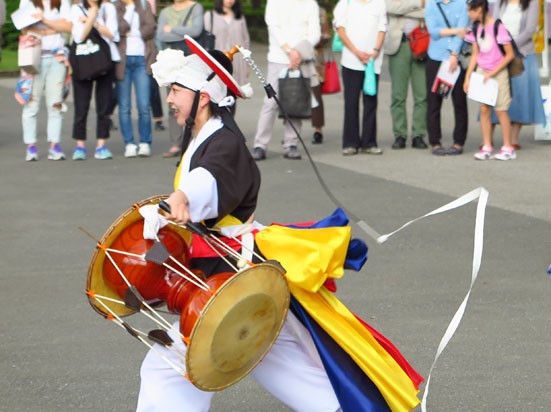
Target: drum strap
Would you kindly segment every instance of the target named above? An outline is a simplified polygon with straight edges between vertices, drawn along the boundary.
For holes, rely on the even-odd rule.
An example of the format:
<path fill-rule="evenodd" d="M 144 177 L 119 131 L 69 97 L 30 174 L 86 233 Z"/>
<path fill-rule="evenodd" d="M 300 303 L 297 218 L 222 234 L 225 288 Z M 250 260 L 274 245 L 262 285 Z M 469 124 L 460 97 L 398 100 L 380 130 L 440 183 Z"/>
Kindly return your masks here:
<path fill-rule="evenodd" d="M 252 263 L 253 257 L 254 241 L 254 237 L 253 233 L 249 232 L 249 233 L 242 235 L 242 239 L 241 240 L 244 246 L 242 249 L 241 254 L 243 258 L 244 259 Z"/>

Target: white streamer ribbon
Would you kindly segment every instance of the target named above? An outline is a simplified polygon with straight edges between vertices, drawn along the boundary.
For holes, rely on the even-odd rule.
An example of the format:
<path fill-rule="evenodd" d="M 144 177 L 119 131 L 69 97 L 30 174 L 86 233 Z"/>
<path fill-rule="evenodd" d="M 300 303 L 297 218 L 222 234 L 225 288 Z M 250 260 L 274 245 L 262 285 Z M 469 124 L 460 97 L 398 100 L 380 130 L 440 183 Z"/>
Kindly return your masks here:
<path fill-rule="evenodd" d="M 483 242 L 485 211 L 489 193 L 485 188 L 480 187 L 441 207 L 416 219 L 410 221 L 391 233 L 377 237 L 377 242 L 382 244 L 392 236 L 413 223 L 430 216 L 445 212 L 465 205 L 478 198 L 474 238 L 474 243 L 471 284 L 467 293 L 447 328 L 441 340 L 429 372 L 423 395 L 421 408 L 422 412 L 426 412 L 426 400 L 428 396 L 431 375 L 437 361 L 456 331 L 460 323 L 465 312 L 466 306 L 478 274 L 480 268 L 483 249 Z"/>

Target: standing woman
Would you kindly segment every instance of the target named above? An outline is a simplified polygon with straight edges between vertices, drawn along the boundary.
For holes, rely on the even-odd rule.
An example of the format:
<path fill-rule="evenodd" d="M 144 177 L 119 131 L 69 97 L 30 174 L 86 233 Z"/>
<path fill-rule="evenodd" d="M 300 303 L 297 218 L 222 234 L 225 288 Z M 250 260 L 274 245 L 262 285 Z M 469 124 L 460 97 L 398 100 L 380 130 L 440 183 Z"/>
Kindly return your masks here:
<path fill-rule="evenodd" d="M 500 0 L 499 7 L 494 9 L 494 17 L 501 19 L 505 26 L 510 32 L 520 51 L 523 55 L 524 72 L 519 76 L 511 78 L 513 99 L 508 111 L 511 122 L 511 144 L 517 150 L 521 148 L 519 144 L 519 133 L 523 124 L 537 124 L 546 122 L 543 108 L 538 68 L 533 36 L 537 30 L 539 14 L 539 2 L 535 0 Z M 499 123 L 496 114 L 492 110 L 492 124 Z"/>
<path fill-rule="evenodd" d="M 359 149 L 361 153 L 382 155 L 382 150 L 377 147 L 376 131 L 377 92 L 374 96 L 363 94 L 363 87 L 366 64 L 373 58 L 377 85 L 383 60 L 383 45 L 387 23 L 385 0 L 340 0 L 334 10 L 334 21 L 337 32 L 344 45 L 341 60 L 345 105 L 343 139 L 343 155 L 347 156 L 357 154 Z M 359 100 L 361 94 L 363 102 L 362 131 L 360 136 Z"/>
<path fill-rule="evenodd" d="M 465 72 L 460 63 L 460 54 L 464 43 L 463 39 L 466 35 L 469 18 L 465 0 L 433 0 L 426 3 L 425 12 L 425 22 L 431 36 L 426 67 L 427 105 L 427 127 L 429 142 L 432 147 L 432 154 L 439 156 L 446 155 L 459 155 L 463 153 L 463 147 L 467 137 L 468 123 L 467 100 L 465 92 L 461 86 L 465 79 Z M 431 91 L 434 82 L 441 63 L 445 60 L 449 61 L 450 72 L 459 67 L 460 73 L 456 83 L 457 87 L 452 88 L 451 96 L 454 110 L 455 122 L 453 133 L 453 145 L 447 149 L 442 146 L 441 113 L 441 108 L 443 100 L 442 96 Z"/>
<path fill-rule="evenodd" d="M 108 113 L 109 105 L 112 95 L 112 88 L 113 70 L 92 80 L 78 80 L 73 73 L 72 80 L 74 96 L 74 120 L 72 137 L 76 140 L 77 144 L 72 156 L 73 160 L 86 160 L 86 149 L 85 144 L 87 132 L 87 119 L 93 87 L 95 83 L 95 102 L 97 118 L 96 125 L 96 132 L 97 144 L 94 158 L 101 159 L 109 159 L 113 156 L 105 144 L 109 136 L 109 118 Z M 116 59 L 117 55 L 112 42 L 118 36 L 116 23 L 111 15 L 114 10 L 104 3 L 101 8 L 98 0 L 83 0 L 82 5 L 74 3 L 71 9 L 71 20 L 73 24 L 72 31 L 73 41 L 78 44 L 85 42 L 91 30 L 95 28 L 106 42 L 110 45 L 111 59 Z M 109 21 L 109 26 L 105 21 Z"/>
<path fill-rule="evenodd" d="M 64 40 L 61 33 L 71 31 L 70 12 L 70 3 L 65 0 L 32 0 L 33 5 L 41 11 L 32 16 L 40 19 L 40 22 L 23 31 L 23 34 L 32 33 L 41 36 L 42 57 L 41 58 L 39 72 L 35 74 L 32 89 L 32 96 L 23 108 L 22 115 L 23 139 L 27 146 L 26 161 L 38 160 L 38 154 L 36 146 L 37 138 L 37 117 L 40 107 L 41 96 L 45 93 L 45 97 L 48 114 L 47 137 L 50 146 L 47 159 L 54 160 L 63 160 L 65 156 L 60 147 L 61 133 L 63 116 L 61 111 L 63 98 L 63 89 L 65 81 L 66 71 L 64 47 Z M 22 8 L 31 0 L 22 0 L 20 7 Z"/>
<path fill-rule="evenodd" d="M 172 49 L 183 50 L 185 54 L 190 52 L 186 47 L 184 37 L 187 34 L 193 38 L 199 37 L 203 29 L 203 18 L 204 10 L 201 4 L 191 0 L 174 0 L 173 4 L 162 9 L 159 15 L 157 29 L 157 40 L 162 43 L 163 49 Z M 169 106 L 169 136 L 171 145 L 168 151 L 163 154 L 163 157 L 170 158 L 180 156 L 183 137 L 183 128 L 177 124 L 175 111 Z"/>
<path fill-rule="evenodd" d="M 147 157 L 151 155 L 150 147 L 152 139 L 150 111 L 150 87 L 151 64 L 155 61 L 157 50 L 154 42 L 155 22 L 151 7 L 147 1 L 143 7 L 141 0 L 119 0 L 115 3 L 119 20 L 119 31 L 121 39 L 118 45 L 121 61 L 115 65 L 117 82 L 116 90 L 119 107 L 119 124 L 125 144 L 125 157 Z M 132 84 L 134 84 L 138 111 L 139 148 L 135 143 L 131 117 L 131 94 Z"/>
<path fill-rule="evenodd" d="M 250 47 L 250 39 L 245 18 L 242 12 L 241 0 L 214 0 L 214 10 L 204 14 L 204 25 L 205 29 L 215 35 L 215 50 L 230 50 L 234 45 L 239 45 L 247 49 Z M 240 53 L 234 55 L 233 66 L 233 76 L 240 85 L 243 85 L 250 73 L 248 66 Z"/>

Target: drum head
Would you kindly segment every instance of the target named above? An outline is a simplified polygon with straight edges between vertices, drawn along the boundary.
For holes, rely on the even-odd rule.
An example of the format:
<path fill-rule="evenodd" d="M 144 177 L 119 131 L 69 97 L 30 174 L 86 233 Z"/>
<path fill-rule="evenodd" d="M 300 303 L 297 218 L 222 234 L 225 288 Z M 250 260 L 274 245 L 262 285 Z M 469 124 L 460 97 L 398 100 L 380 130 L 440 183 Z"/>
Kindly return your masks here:
<path fill-rule="evenodd" d="M 103 272 L 104 262 L 106 258 L 105 252 L 101 248 L 96 247 L 89 266 L 86 284 L 87 291 L 93 291 L 97 294 L 116 300 L 122 300 L 120 296 L 104 281 Z M 100 244 L 109 248 L 121 233 L 125 229 L 133 223 L 139 220 L 143 219 L 137 208 L 134 206 L 124 212 L 107 230 L 100 241 Z M 105 300 L 103 301 L 117 316 L 126 316 L 134 313 L 133 310 L 121 304 Z M 141 207 L 152 204 L 157 204 L 169 196 L 164 195 L 154 196 L 137 203 L 137 207 Z M 89 302 L 95 311 L 104 316 L 106 316 L 110 313 L 92 297 L 88 296 Z M 171 225 L 171 229 L 176 230 L 188 245 L 191 243 L 191 233 L 183 228 Z"/>
<path fill-rule="evenodd" d="M 269 263 L 263 263 L 238 273 L 231 278 L 219 288 L 216 295 L 209 300 L 192 330 L 186 356 L 186 367 L 189 378 L 195 386 L 204 391 L 216 391 L 221 390 L 235 383 L 244 377 L 262 360 L 277 338 L 285 320 L 290 301 L 290 293 L 282 268 Z"/>

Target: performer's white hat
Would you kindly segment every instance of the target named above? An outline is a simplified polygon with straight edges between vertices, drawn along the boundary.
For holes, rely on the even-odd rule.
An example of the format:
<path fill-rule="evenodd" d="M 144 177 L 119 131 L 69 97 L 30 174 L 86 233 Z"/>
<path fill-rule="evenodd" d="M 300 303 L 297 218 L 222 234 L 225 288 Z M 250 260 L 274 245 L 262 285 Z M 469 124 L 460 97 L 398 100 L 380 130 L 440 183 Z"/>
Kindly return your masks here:
<path fill-rule="evenodd" d="M 228 88 L 239 98 L 248 98 L 252 96 L 252 89 L 250 85 L 240 86 L 233 77 L 213 56 L 190 37 L 186 35 L 185 40 L 193 53 L 187 57 L 181 50 L 166 49 L 158 53 L 156 62 L 152 66 L 153 75 L 159 86 L 168 86 L 175 83 L 195 91 L 204 91 L 208 93 L 212 102 L 219 104 L 226 98 Z"/>

